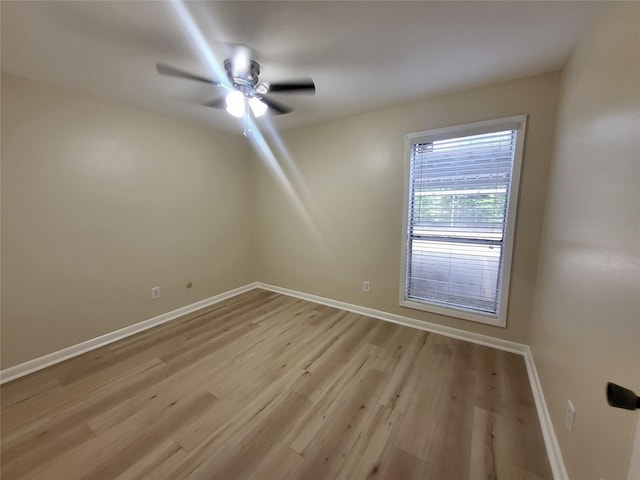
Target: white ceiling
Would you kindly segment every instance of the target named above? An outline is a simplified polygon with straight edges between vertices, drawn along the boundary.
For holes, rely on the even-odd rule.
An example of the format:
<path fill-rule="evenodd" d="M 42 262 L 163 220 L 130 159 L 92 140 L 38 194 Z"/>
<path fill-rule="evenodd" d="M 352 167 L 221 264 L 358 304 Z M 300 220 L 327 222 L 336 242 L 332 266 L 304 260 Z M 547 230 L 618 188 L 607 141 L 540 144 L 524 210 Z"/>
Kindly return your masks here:
<path fill-rule="evenodd" d="M 1 71 L 141 107 L 150 110 L 193 120 L 230 131 L 239 132 L 238 121 L 223 111 L 199 105 L 220 93 L 215 86 L 157 75 L 154 64 L 158 61 L 211 77 L 211 70 L 178 13 L 180 4 L 187 7 L 205 42 L 220 62 L 225 58 L 226 41 L 244 44 L 254 49 L 262 68 L 261 81 L 274 81 L 311 76 L 318 87 L 316 96 L 283 94 L 273 97 L 295 109 L 291 114 L 272 117 L 275 126 L 281 130 L 468 88 L 560 69 L 599 6 L 591 2 L 500 2 L 398 2 L 302 2 L 191 2 L 174 5 L 158 1 L 13 2 L 1 1 Z"/>

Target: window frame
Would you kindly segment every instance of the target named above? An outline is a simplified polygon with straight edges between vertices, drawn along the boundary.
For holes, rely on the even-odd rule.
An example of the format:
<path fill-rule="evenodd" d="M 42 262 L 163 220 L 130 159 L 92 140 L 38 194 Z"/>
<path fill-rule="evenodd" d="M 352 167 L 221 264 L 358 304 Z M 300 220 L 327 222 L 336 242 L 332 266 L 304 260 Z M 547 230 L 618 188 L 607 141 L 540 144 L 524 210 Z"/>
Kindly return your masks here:
<path fill-rule="evenodd" d="M 406 135 L 405 142 L 402 237 L 400 292 L 400 306 L 420 310 L 506 328 L 507 324 L 507 312 L 510 288 L 511 270 L 521 175 L 527 119 L 527 114 L 513 116 L 427 130 Z M 441 305 L 407 298 L 407 279 L 409 257 L 408 253 L 409 237 L 409 227 L 411 153 L 413 144 L 501 131 L 502 130 L 516 130 L 516 142 L 512 170 L 503 247 L 503 260 L 500 275 L 499 301 L 496 315 L 462 307 Z"/>

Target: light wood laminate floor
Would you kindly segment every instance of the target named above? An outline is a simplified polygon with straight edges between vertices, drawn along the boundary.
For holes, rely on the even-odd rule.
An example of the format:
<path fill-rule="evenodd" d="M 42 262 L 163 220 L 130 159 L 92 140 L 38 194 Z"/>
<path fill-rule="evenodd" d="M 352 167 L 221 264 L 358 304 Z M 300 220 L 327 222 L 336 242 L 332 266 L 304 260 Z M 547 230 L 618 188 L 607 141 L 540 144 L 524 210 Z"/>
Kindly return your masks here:
<path fill-rule="evenodd" d="M 195 313 L 9 383 L 2 387 L 1 465 L 2 480 L 21 479 L 289 479 L 552 479 L 525 367 L 521 356 L 405 327 L 262 290 L 254 290 Z"/>

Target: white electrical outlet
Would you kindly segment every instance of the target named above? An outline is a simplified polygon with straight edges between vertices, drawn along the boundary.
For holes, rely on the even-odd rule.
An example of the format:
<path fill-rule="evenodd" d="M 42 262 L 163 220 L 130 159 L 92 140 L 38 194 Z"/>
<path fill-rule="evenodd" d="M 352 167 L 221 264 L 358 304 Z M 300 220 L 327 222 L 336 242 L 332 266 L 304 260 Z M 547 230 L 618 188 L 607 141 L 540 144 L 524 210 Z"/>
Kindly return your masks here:
<path fill-rule="evenodd" d="M 565 417 L 565 426 L 570 433 L 572 433 L 574 425 L 575 419 L 575 414 L 576 412 L 574 407 L 571 401 L 569 399 L 567 402 Z"/>
<path fill-rule="evenodd" d="M 158 286 L 154 287 L 152 287 L 151 292 L 151 297 L 152 299 L 156 299 L 160 297 L 160 287 Z"/>
<path fill-rule="evenodd" d="M 363 281 L 362 287 L 362 291 L 368 293 L 372 292 L 371 291 L 371 286 L 370 281 Z"/>

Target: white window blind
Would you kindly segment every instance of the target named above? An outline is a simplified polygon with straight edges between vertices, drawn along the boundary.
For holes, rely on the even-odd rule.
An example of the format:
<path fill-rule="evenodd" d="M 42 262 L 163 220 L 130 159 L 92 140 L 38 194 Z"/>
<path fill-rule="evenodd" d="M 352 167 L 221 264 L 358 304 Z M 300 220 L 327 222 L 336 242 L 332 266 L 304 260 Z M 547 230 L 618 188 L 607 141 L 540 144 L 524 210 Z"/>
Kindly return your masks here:
<path fill-rule="evenodd" d="M 492 316 L 498 316 L 501 298 L 507 292 L 502 288 L 508 216 L 518 132 L 517 128 L 505 129 L 503 124 L 499 130 L 492 131 L 482 128 L 482 133 L 460 136 L 455 130 L 446 135 L 436 135 L 434 139 L 414 137 L 409 145 L 409 190 L 407 228 L 405 299 Z"/>

